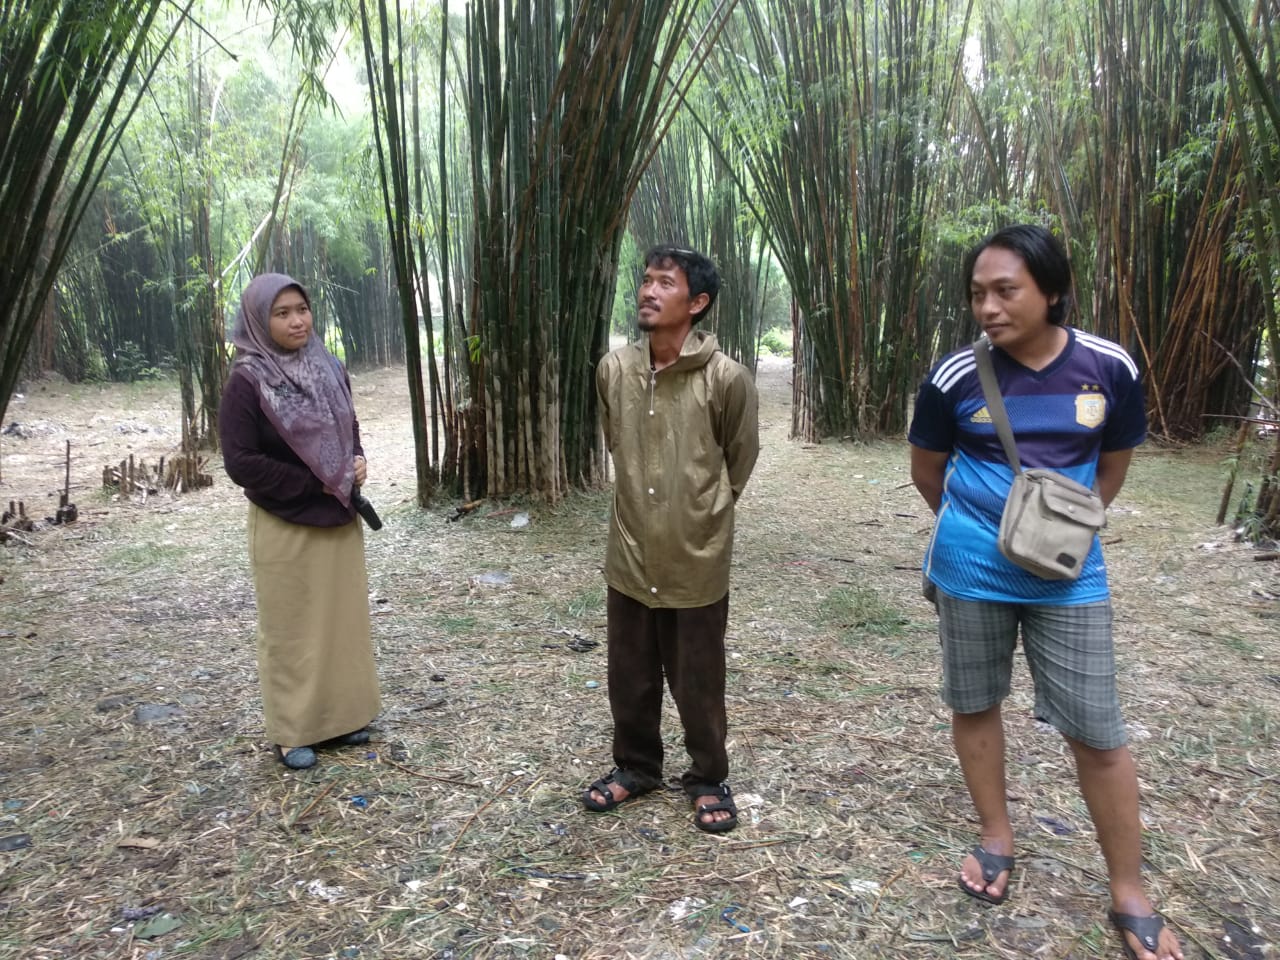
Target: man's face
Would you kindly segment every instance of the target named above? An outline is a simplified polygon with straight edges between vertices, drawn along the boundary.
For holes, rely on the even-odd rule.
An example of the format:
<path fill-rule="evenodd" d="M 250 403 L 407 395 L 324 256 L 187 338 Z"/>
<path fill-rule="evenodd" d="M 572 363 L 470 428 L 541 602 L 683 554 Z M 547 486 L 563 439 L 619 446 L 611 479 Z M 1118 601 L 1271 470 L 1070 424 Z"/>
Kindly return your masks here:
<path fill-rule="evenodd" d="M 988 247 L 976 259 L 970 283 L 969 300 L 973 314 L 991 343 L 1007 351 L 1026 344 L 1043 335 L 1052 325 L 1049 319 L 1049 309 L 1058 299 L 1057 294 L 1050 298 L 1041 291 L 1020 255 L 1006 248 Z"/>
<path fill-rule="evenodd" d="M 687 278 L 683 269 L 668 261 L 666 265 L 656 264 L 646 268 L 640 285 L 638 297 L 638 325 L 641 330 L 650 333 L 667 329 L 674 330 L 690 326 L 695 313 L 705 308 L 708 297 L 706 293 L 690 298 Z"/>
<path fill-rule="evenodd" d="M 281 292 L 272 303 L 269 324 L 269 331 L 274 342 L 284 350 L 296 350 L 305 345 L 312 329 L 313 317 L 306 299 L 298 289 L 290 287 Z"/>

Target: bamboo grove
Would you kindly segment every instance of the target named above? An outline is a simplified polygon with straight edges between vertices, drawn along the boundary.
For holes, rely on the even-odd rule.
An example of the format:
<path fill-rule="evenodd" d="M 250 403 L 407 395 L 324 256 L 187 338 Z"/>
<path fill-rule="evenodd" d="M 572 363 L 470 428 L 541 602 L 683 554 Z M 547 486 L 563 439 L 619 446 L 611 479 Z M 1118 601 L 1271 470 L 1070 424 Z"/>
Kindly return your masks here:
<path fill-rule="evenodd" d="M 553 500 L 604 478 L 593 385 L 593 365 L 630 323 L 640 252 L 656 241 L 706 248 L 721 266 L 726 285 L 710 325 L 728 352 L 751 365 L 767 328 L 789 325 L 794 349 L 793 435 L 810 440 L 901 435 L 914 390 L 933 359 L 973 337 L 957 275 L 963 250 L 993 228 L 1019 219 L 1046 223 L 1065 239 L 1076 271 L 1076 324 L 1122 342 L 1143 366 L 1153 435 L 1180 443 L 1225 427 L 1240 447 L 1277 419 L 1277 304 L 1280 222 L 1276 0 L 886 0 L 872 5 L 831 0 L 571 0 L 545 5 L 523 1 L 273 0 L 229 7 L 3 0 L 0 210 L 8 215 L 0 290 L 0 396 L 6 403 L 23 372 L 53 367 L 70 377 L 128 378 L 172 366 L 180 379 L 188 444 L 209 441 L 226 360 L 223 336 L 240 288 L 257 269 L 290 271 L 317 291 L 317 328 L 350 365 L 403 363 L 411 386 L 420 503 L 443 491 L 471 496 L 529 493 Z M 1262 530 L 1280 527 L 1279 446 L 1241 510 Z M 98 18 L 103 31 L 69 31 L 76 19 Z"/>

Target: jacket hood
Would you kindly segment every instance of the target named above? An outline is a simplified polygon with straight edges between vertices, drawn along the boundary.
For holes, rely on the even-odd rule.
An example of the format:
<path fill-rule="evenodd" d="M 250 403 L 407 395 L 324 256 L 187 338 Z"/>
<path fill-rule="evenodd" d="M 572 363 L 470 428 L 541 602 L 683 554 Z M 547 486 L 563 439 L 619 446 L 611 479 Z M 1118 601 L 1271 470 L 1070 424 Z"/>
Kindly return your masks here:
<path fill-rule="evenodd" d="M 683 371 L 698 369 L 704 367 L 719 349 L 718 342 L 713 334 L 702 330 L 692 329 L 686 338 L 682 346 L 680 355 L 674 363 L 665 369 Z M 646 334 L 635 345 L 642 352 L 646 367 L 650 366 L 651 357 L 649 346 L 649 338 Z"/>

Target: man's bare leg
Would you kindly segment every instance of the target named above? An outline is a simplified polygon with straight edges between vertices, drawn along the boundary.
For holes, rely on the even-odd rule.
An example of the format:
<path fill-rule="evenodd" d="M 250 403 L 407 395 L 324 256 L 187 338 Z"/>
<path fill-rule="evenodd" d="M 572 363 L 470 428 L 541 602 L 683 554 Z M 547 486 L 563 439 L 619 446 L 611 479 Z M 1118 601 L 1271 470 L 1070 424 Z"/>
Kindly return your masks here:
<path fill-rule="evenodd" d="M 1067 741 L 1075 757 L 1079 784 L 1090 813 L 1107 866 L 1112 905 L 1114 912 L 1146 917 L 1155 912 L 1141 882 L 1141 841 L 1136 770 L 1127 746 L 1106 750 L 1095 749 L 1068 737 Z M 1184 960 L 1180 944 L 1173 931 L 1166 926 L 1161 932 L 1156 954 L 1146 950 L 1132 933 L 1124 933 L 1125 938 L 1140 960 Z"/>
<path fill-rule="evenodd" d="M 990 853 L 1003 856 L 1013 856 L 1013 834 L 1007 807 L 1005 768 L 1005 743 L 1001 709 L 999 704 L 979 713 L 953 713 L 953 741 L 969 793 L 981 822 L 981 846 Z M 984 891 L 993 898 L 1002 898 L 1009 882 L 1009 871 L 1003 871 L 988 885 L 984 883 L 981 866 L 971 853 L 963 861 L 961 880 L 974 892 Z"/>

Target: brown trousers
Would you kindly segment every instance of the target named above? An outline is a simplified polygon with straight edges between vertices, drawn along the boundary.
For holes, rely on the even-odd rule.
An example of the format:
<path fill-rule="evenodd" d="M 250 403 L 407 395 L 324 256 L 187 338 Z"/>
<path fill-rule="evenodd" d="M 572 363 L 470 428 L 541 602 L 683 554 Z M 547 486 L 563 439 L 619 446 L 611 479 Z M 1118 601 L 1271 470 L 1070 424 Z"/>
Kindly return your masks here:
<path fill-rule="evenodd" d="M 613 751 L 615 765 L 645 779 L 661 780 L 664 752 L 660 728 L 664 673 L 684 729 L 684 742 L 692 766 L 681 777 L 683 788 L 693 798 L 727 779 L 724 637 L 727 623 L 728 595 L 712 605 L 685 609 L 651 608 L 609 587 L 607 598 L 608 690 L 614 725 Z"/>

